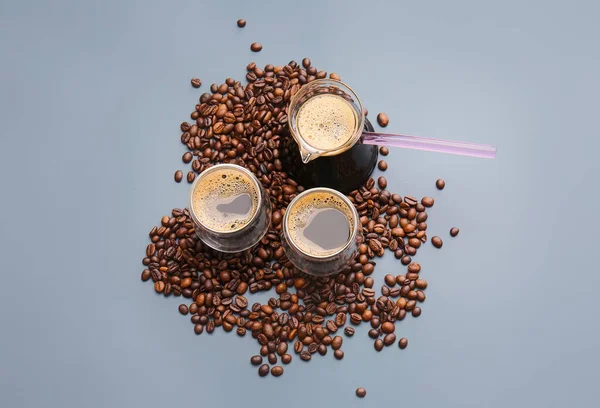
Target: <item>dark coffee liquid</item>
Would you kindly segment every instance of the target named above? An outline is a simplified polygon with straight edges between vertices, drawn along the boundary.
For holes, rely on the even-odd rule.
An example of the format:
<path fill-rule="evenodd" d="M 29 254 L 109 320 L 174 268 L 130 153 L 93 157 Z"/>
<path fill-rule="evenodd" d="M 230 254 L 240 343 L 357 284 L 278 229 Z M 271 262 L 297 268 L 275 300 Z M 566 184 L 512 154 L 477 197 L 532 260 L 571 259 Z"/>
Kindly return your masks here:
<path fill-rule="evenodd" d="M 216 200 L 217 205 L 216 206 L 217 211 L 221 213 L 221 217 L 226 218 L 230 216 L 230 214 L 237 215 L 245 215 L 249 214 L 253 206 L 252 199 L 249 194 L 245 193 L 234 196 L 223 199 Z"/>
<path fill-rule="evenodd" d="M 300 157 L 298 146 L 291 136 L 285 139 L 287 154 L 281 158 L 285 164 L 285 169 L 302 185 L 306 188 L 321 187 L 328 187 L 347 194 L 363 185 L 370 176 L 377 163 L 378 155 L 378 146 L 363 144 L 359 141 L 350 149 L 338 155 L 332 156 L 323 156 L 304 164 Z M 372 124 L 365 118 L 364 130 L 374 132 Z"/>
<path fill-rule="evenodd" d="M 332 208 L 323 208 L 315 211 L 314 216 L 308 222 L 306 226 L 302 231 L 304 238 L 326 251 L 330 251 L 334 252 L 344 247 L 348 241 L 350 236 L 350 228 L 348 218 L 339 210 Z"/>

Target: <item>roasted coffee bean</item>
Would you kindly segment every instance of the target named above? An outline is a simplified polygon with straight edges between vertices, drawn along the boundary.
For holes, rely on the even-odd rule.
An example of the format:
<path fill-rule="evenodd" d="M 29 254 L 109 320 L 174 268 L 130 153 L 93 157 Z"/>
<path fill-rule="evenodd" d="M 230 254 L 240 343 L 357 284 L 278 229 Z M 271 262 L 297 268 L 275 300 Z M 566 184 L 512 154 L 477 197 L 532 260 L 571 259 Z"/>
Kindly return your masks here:
<path fill-rule="evenodd" d="M 177 170 L 174 175 L 174 180 L 178 183 L 182 181 L 183 176 L 183 172 L 181 170 Z"/>
<path fill-rule="evenodd" d="M 389 153 L 389 149 L 387 147 L 383 146 L 379 149 L 380 154 L 384 155 L 382 156 L 387 156 Z"/>
<path fill-rule="evenodd" d="M 459 228 L 455 227 L 453 227 L 452 229 L 451 227 L 450 234 L 452 237 L 456 237 L 459 233 Z"/>
<path fill-rule="evenodd" d="M 378 329 L 372 328 L 374 329 L 370 329 L 368 333 L 368 336 L 374 339 L 378 338 L 380 334 L 380 331 Z"/>
<path fill-rule="evenodd" d="M 419 307 L 414 307 L 412 311 L 412 313 L 413 317 L 417 317 L 421 315 L 421 308 Z"/>
<path fill-rule="evenodd" d="M 184 163 L 188 163 L 192 161 L 193 157 L 193 156 L 191 152 L 187 152 L 182 156 L 182 160 Z"/>
<path fill-rule="evenodd" d="M 355 329 L 349 326 L 344 329 L 345 336 L 352 337 L 355 333 Z"/>
<path fill-rule="evenodd" d="M 254 42 L 256 43 L 252 43 L 250 48 L 252 52 L 257 52 L 261 51 L 263 47 L 262 46 L 260 43 Z"/>
<path fill-rule="evenodd" d="M 384 343 L 382 339 L 378 338 L 377 338 L 374 343 L 374 347 L 377 352 L 378 350 L 378 352 L 382 350 L 384 346 Z"/>
<path fill-rule="evenodd" d="M 202 81 L 198 78 L 192 78 L 191 80 L 191 84 L 194 88 L 198 88 L 202 85 Z"/>
<path fill-rule="evenodd" d="M 285 354 L 281 356 L 281 360 L 283 364 L 289 364 L 292 360 L 292 356 L 289 354 Z"/>
<path fill-rule="evenodd" d="M 445 181 L 442 179 L 438 179 L 436 182 L 436 186 L 439 190 L 443 190 L 445 186 Z"/>
<path fill-rule="evenodd" d="M 302 342 L 300 341 L 296 341 L 294 344 L 294 350 L 296 353 L 297 354 L 301 353 L 302 350 L 304 346 Z"/>
<path fill-rule="evenodd" d="M 344 355 L 344 352 L 340 349 L 336 349 L 334 352 L 334 357 L 338 360 L 339 360 L 343 359 Z"/>
<path fill-rule="evenodd" d="M 187 175 L 187 179 L 188 183 L 192 183 L 194 181 L 195 177 L 195 173 L 193 171 L 189 171 Z"/>
<path fill-rule="evenodd" d="M 413 273 L 419 273 L 421 270 L 421 265 L 418 263 L 414 262 L 408 265 L 408 272 Z"/>
<path fill-rule="evenodd" d="M 443 246 L 443 242 L 441 238 L 439 236 L 435 236 L 431 238 L 431 242 L 433 245 L 435 247 L 439 249 L 440 248 Z"/>
<path fill-rule="evenodd" d="M 164 291 L 166 285 L 165 284 L 163 281 L 159 281 L 155 283 L 154 287 L 156 292 L 161 293 Z"/>
<path fill-rule="evenodd" d="M 246 26 L 246 20 L 244 19 L 238 19 L 237 22 L 237 26 L 241 28 L 242 28 Z"/>
<path fill-rule="evenodd" d="M 410 264 L 412 260 L 410 256 L 406 255 L 405 255 L 401 258 L 401 262 L 403 265 L 407 265 Z"/>
<path fill-rule="evenodd" d="M 305 350 L 301 352 L 300 355 L 301 360 L 306 361 L 310 361 L 312 357 L 310 352 L 307 350 Z"/>
<path fill-rule="evenodd" d="M 256 365 L 255 366 L 262 364 L 263 359 L 262 356 L 258 355 L 253 355 L 255 356 L 252 356 L 250 361 L 252 365 Z"/>
<path fill-rule="evenodd" d="M 204 330 L 204 326 L 201 324 L 195 324 L 194 329 L 195 334 L 199 335 L 202 334 L 203 330 Z"/>
<path fill-rule="evenodd" d="M 335 350 L 339 349 L 342 345 L 343 340 L 341 336 L 335 336 L 332 341 L 331 345 L 334 350 Z"/>
<path fill-rule="evenodd" d="M 388 166 L 387 162 L 383 160 L 381 160 L 378 162 L 378 166 L 379 170 L 383 171 L 387 170 Z"/>
<path fill-rule="evenodd" d="M 379 113 L 377 116 L 377 121 L 380 127 L 385 127 L 389 124 L 389 120 L 388 116 L 384 113 Z"/>
<path fill-rule="evenodd" d="M 395 325 L 393 323 L 389 322 L 384 322 L 381 327 L 382 332 L 387 334 L 392 333 L 393 333 L 395 329 Z"/>
<path fill-rule="evenodd" d="M 147 281 L 151 278 L 152 274 L 151 274 L 150 270 L 146 269 L 142 272 L 141 277 L 142 281 Z"/>
<path fill-rule="evenodd" d="M 400 349 L 404 349 L 406 348 L 408 344 L 408 339 L 404 337 L 400 339 L 398 343 Z"/>
<path fill-rule="evenodd" d="M 270 364 L 276 364 L 277 362 L 277 356 L 273 353 L 269 353 L 267 357 Z"/>
<path fill-rule="evenodd" d="M 385 346 L 389 346 L 395 343 L 396 339 L 396 337 L 394 333 L 389 333 L 384 337 L 383 342 Z"/>
<path fill-rule="evenodd" d="M 378 180 L 378 184 L 379 188 L 384 189 L 387 187 L 387 181 L 385 177 L 379 177 Z"/>
<path fill-rule="evenodd" d="M 432 207 L 434 204 L 434 199 L 431 197 L 423 197 L 421 201 L 421 204 L 425 207 Z"/>
<path fill-rule="evenodd" d="M 277 354 L 279 354 L 280 356 L 285 355 L 288 349 L 288 345 L 286 342 L 282 342 L 278 344 L 277 349 Z"/>
<path fill-rule="evenodd" d="M 396 283 L 396 278 L 394 275 L 388 274 L 384 278 L 386 285 L 390 286 L 394 286 Z"/>
<path fill-rule="evenodd" d="M 415 282 L 415 286 L 420 289 L 426 289 L 428 284 L 426 280 L 421 279 L 417 279 Z"/>
<path fill-rule="evenodd" d="M 284 372 L 284 368 L 281 366 L 273 366 L 271 369 L 271 373 L 274 377 L 278 377 L 282 375 Z"/>
<path fill-rule="evenodd" d="M 364 398 L 366 395 L 366 389 L 362 388 L 357 388 L 355 392 L 357 397 L 362 398 Z"/>
<path fill-rule="evenodd" d="M 269 374 L 270 368 L 268 364 L 264 364 L 260 366 L 258 370 L 258 373 L 260 377 L 264 377 Z"/>
<path fill-rule="evenodd" d="M 185 315 L 187 315 L 189 311 L 188 306 L 184 304 L 180 304 L 182 305 L 179 305 L 179 310 L 180 314 Z"/>

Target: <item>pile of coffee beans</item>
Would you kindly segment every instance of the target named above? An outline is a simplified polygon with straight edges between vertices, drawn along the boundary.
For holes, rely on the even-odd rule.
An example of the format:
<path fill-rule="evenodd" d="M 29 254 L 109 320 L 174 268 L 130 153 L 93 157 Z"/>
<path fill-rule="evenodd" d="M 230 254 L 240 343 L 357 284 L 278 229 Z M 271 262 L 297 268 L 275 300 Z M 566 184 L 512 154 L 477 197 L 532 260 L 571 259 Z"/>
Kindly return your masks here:
<path fill-rule="evenodd" d="M 186 178 L 191 183 L 197 174 L 218 163 L 234 163 L 245 167 L 254 173 L 268 192 L 273 209 L 271 225 L 267 233 L 255 247 L 238 254 L 218 253 L 197 239 L 188 209 L 174 209 L 149 232 L 151 243 L 147 246 L 142 281 L 152 280 L 156 292 L 166 296 L 180 296 L 187 300 L 179 308 L 179 314 L 189 316 L 195 334 L 212 333 L 216 328 L 258 341 L 259 353 L 249 359 L 261 376 L 280 376 L 295 354 L 301 360 L 309 362 L 316 353 L 324 357 L 330 348 L 336 359 L 343 359 L 343 336 L 352 337 L 355 333 L 354 326 L 367 325 L 377 351 L 396 343 L 396 324 L 409 316 L 419 317 L 428 284 L 421 276 L 421 265 L 411 259 L 427 240 L 428 216 L 426 210 L 434 205 L 434 199 L 399 195 L 386 190 L 387 180 L 381 176 L 376 183 L 372 177 L 359 189 L 348 194 L 360 215 L 363 235 L 356 260 L 343 271 L 332 276 L 316 278 L 299 271 L 286 257 L 279 236 L 286 207 L 293 198 L 304 190 L 286 171 L 281 159 L 297 147 L 287 130 L 287 110 L 290 99 L 304 84 L 327 76 L 327 72 L 316 69 L 306 57 L 300 65 L 293 61 L 281 66 L 267 64 L 263 69 L 251 62 L 246 68 L 247 85 L 228 77 L 223 84 L 211 84 L 210 93 L 203 93 L 190 116 L 191 122 L 182 122 L 180 140 L 189 150 L 181 158 L 192 166 Z M 385 275 L 385 285 L 374 289 L 375 259 L 384 255 L 387 249 L 407 268 L 405 273 Z M 270 291 L 273 295 L 266 304 L 248 302 L 246 294 Z M 398 341 L 399 348 L 404 349 L 409 344 L 405 337 Z M 184 173 L 178 169 L 174 180 L 181 181 Z M 381 170 L 387 169 L 387 163 L 383 161 L 378 164 Z"/>

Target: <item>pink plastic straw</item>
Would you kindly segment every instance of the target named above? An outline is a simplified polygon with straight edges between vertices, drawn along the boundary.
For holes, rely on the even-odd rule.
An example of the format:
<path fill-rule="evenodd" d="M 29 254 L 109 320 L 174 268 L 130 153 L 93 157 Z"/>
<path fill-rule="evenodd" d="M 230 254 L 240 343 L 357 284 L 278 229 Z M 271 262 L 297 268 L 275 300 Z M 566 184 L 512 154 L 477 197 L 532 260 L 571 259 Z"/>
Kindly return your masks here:
<path fill-rule="evenodd" d="M 495 159 L 496 155 L 496 147 L 488 145 L 437 139 L 407 135 L 378 133 L 374 132 L 363 132 L 363 137 L 362 142 L 366 144 L 377 145 L 382 145 L 390 147 L 396 147 L 453 154 L 460 155 L 491 159 Z"/>

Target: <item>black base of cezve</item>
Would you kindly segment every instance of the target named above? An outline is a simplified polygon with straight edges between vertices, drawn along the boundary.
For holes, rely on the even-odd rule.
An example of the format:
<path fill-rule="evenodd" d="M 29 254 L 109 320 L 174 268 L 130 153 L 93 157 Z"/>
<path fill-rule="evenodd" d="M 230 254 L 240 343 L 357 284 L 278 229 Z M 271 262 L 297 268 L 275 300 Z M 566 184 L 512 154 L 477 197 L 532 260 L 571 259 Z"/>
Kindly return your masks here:
<path fill-rule="evenodd" d="M 361 187 L 368 179 L 376 166 L 378 157 L 378 147 L 373 145 L 366 145 L 359 141 L 350 149 L 336 156 L 323 156 L 313 160 L 306 164 L 302 163 L 298 149 L 290 149 L 291 165 L 289 172 L 294 178 L 298 182 L 306 188 L 321 187 L 328 187 L 346 194 Z M 370 132 L 375 131 L 369 120 L 365 118 L 364 129 Z"/>

